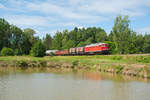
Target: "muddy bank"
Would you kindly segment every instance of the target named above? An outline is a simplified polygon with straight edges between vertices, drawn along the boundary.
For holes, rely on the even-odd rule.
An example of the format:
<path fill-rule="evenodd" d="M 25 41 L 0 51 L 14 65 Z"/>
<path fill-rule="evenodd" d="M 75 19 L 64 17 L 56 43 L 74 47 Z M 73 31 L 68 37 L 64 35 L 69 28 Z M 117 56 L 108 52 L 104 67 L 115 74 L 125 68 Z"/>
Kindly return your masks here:
<path fill-rule="evenodd" d="M 150 78 L 150 66 L 141 64 L 142 65 L 138 64 L 109 64 L 105 63 L 95 64 L 91 65 L 85 64 L 80 63 L 80 61 L 76 60 L 72 62 L 51 61 L 47 61 L 41 60 L 37 61 L 19 60 L 17 61 L 0 61 L 0 72 L 20 71 L 22 70 L 30 72 L 35 71 L 37 72 L 42 71 L 50 72 L 53 71 L 86 71 L 93 71 L 104 72 L 116 74 L 121 74 L 126 75 L 139 77 L 146 78 Z"/>

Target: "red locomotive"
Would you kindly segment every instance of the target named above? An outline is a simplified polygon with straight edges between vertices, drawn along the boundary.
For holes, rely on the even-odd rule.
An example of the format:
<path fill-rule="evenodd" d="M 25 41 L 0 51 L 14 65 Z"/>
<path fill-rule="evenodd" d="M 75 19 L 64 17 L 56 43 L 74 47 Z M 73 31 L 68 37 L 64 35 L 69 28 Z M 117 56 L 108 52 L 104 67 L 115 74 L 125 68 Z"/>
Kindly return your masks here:
<path fill-rule="evenodd" d="M 109 50 L 108 44 L 104 43 L 95 43 L 97 44 L 93 44 L 85 46 L 84 51 L 86 54 L 107 54 Z"/>
<path fill-rule="evenodd" d="M 93 44 L 87 45 L 83 47 L 71 48 L 68 50 L 55 50 L 55 52 L 53 52 L 53 55 L 59 56 L 64 55 L 83 55 L 98 54 L 108 54 L 109 53 L 109 49 L 108 44 L 104 43 L 97 43 Z M 51 54 L 45 53 L 48 55 L 49 55 Z"/>

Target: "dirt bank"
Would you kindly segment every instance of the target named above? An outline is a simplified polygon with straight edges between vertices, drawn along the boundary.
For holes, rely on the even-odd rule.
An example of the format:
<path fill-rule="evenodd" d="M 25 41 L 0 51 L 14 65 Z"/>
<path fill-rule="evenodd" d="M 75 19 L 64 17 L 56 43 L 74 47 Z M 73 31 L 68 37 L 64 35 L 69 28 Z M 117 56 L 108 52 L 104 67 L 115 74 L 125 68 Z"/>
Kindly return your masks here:
<path fill-rule="evenodd" d="M 0 60 L 0 70 L 1 72 L 6 71 L 16 71 L 20 70 L 31 71 L 94 71 L 111 73 L 116 74 L 120 74 L 132 76 L 147 78 L 150 78 L 150 68 L 149 63 L 138 63 L 136 62 L 126 61 L 128 58 L 128 56 L 115 56 L 111 58 L 107 57 L 108 56 L 103 57 L 99 56 L 94 56 L 90 57 L 86 56 L 87 57 L 50 57 L 38 58 L 24 57 L 24 59 L 16 57 L 16 60 L 13 56 L 11 59 L 5 58 L 7 60 Z M 139 61 L 139 59 L 137 60 L 140 62 L 143 60 Z"/>

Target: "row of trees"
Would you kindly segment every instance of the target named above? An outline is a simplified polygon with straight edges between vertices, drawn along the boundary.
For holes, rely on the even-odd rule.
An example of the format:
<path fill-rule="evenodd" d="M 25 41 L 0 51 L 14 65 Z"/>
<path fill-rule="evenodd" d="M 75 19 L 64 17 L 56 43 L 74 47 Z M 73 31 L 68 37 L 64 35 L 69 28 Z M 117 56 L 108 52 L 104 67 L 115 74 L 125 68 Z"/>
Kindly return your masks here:
<path fill-rule="evenodd" d="M 127 16 L 122 17 L 120 14 L 119 16 L 117 16 L 114 22 L 114 25 L 110 34 L 108 34 L 101 28 L 91 27 L 84 29 L 86 28 L 79 29 L 81 28 L 75 28 L 69 32 L 70 31 L 66 30 L 62 32 L 56 32 L 52 40 L 51 48 L 49 49 L 67 49 L 73 47 L 85 46 L 85 45 L 93 43 L 102 42 L 108 43 L 110 47 L 110 53 L 117 54 L 124 54 L 143 53 L 150 53 L 150 34 L 145 34 L 145 35 L 132 31 L 130 27 L 129 26 L 130 21 Z"/>
<path fill-rule="evenodd" d="M 129 26 L 130 20 L 129 22 L 128 16 L 122 17 L 123 16 L 118 16 L 117 18 L 116 16 L 115 22 L 113 28 L 111 32 L 108 36 L 108 41 L 110 41 L 114 43 L 115 45 L 114 50 L 113 48 L 113 53 L 125 54 L 142 53 L 150 53 L 150 34 L 140 34 L 131 30 Z"/>
<path fill-rule="evenodd" d="M 86 28 L 78 29 L 77 26 L 74 30 L 70 31 L 70 32 L 66 30 L 62 32 L 56 32 L 56 33 L 53 39 L 52 43 L 53 43 L 51 48 L 54 49 L 67 49 L 72 47 L 76 47 L 83 46 L 88 44 L 95 43 L 102 41 L 106 41 L 107 39 L 107 35 L 105 31 L 103 29 L 94 27 L 93 28 L 89 28 L 85 29 Z"/>
<path fill-rule="evenodd" d="M 23 30 L 14 25 L 10 25 L 5 19 L 0 19 L 0 50 L 5 47 L 10 48 L 12 49 L 15 55 L 27 55 L 31 53 L 36 53 L 35 55 L 37 56 L 42 55 L 37 55 L 38 48 L 40 53 L 50 49 L 55 49 L 59 50 L 72 48 L 73 47 L 77 47 L 84 46 L 88 44 L 100 42 L 105 42 L 109 44 L 110 48 L 111 48 L 110 53 L 124 54 L 143 53 L 150 53 L 150 35 L 148 34 L 144 34 L 146 35 L 139 34 L 131 30 L 129 26 L 130 21 L 129 20 L 127 15 L 123 17 L 119 15 L 120 16 L 117 16 L 114 22 L 114 25 L 110 34 L 107 34 L 104 29 L 95 27 L 83 28 L 81 29 L 76 27 L 72 30 L 71 31 L 65 30 L 62 32 L 57 31 L 55 35 L 52 38 L 50 34 L 46 34 L 46 35 L 43 39 L 39 39 L 41 38 L 35 36 L 36 32 L 32 29 L 28 28 Z M 39 50 L 42 48 L 44 50 Z"/>
<path fill-rule="evenodd" d="M 18 27 L 14 25 L 10 25 L 5 19 L 1 19 L 0 17 L 0 45 L 1 55 L 11 55 L 9 54 L 14 55 L 29 55 L 31 50 L 35 43 L 39 42 L 39 40 L 42 44 L 43 43 L 41 39 L 38 38 L 40 37 L 37 37 L 33 36 L 37 33 L 32 29 L 28 28 L 23 30 Z M 14 52 L 12 53 L 7 53 L 9 52 Z M 9 49 L 11 48 L 12 50 Z M 3 51 L 2 49 L 3 47 Z"/>

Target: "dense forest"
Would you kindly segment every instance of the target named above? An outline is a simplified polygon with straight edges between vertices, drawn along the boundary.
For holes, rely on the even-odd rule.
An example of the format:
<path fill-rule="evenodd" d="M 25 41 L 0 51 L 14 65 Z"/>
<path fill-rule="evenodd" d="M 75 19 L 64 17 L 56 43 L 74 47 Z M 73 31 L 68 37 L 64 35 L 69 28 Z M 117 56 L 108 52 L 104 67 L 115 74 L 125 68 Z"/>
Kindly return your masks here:
<path fill-rule="evenodd" d="M 124 16 L 118 15 L 120 16 L 117 16 L 114 22 L 114 25 L 111 32 L 109 33 L 105 33 L 107 32 L 103 29 L 99 27 L 79 28 L 75 27 L 72 31 L 65 30 L 61 32 L 57 31 L 53 37 L 52 38 L 50 34 L 46 34 L 46 36 L 42 39 L 41 39 L 37 36 L 35 36 L 36 32 L 32 29 L 28 28 L 23 30 L 18 27 L 14 25 L 10 25 L 5 19 L 1 18 L 0 19 L 0 51 L 2 51 L 2 49 L 7 49 L 5 48 L 11 49 L 12 52 L 13 50 L 13 55 L 28 55 L 35 52 L 36 52 L 38 49 L 40 53 L 44 52 L 45 50 L 54 49 L 60 50 L 64 49 L 68 49 L 73 47 L 77 47 L 84 46 L 88 44 L 100 42 L 104 42 L 109 44 L 111 54 L 123 54 L 144 53 L 150 53 L 150 34 L 140 34 L 132 30 L 129 25 L 130 23 L 128 16 Z M 42 51 L 39 50 L 42 48 Z"/>

